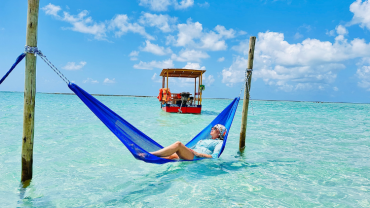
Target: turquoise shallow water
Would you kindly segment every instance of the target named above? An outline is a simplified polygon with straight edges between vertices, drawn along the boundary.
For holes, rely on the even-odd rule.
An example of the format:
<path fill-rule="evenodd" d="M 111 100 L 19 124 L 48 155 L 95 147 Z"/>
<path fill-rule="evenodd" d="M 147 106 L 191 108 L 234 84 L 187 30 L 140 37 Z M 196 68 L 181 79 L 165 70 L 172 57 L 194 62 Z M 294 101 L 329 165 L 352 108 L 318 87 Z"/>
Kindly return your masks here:
<path fill-rule="evenodd" d="M 23 93 L 0 92 L 0 207 L 168 207 L 232 207 L 370 207 L 370 104 L 358 104 L 252 101 L 254 115 L 250 108 L 246 144 L 246 150 L 243 155 L 238 153 L 238 147 L 241 118 L 241 101 L 232 126 L 226 148 L 220 159 L 159 165 L 146 163 L 136 160 L 125 147 L 89 110 L 75 95 L 37 94 L 34 151 L 34 176 L 30 186 L 24 190 L 20 185 L 23 100 Z M 176 141 L 187 142 L 206 126 L 231 100 L 204 99 L 202 115 L 169 114 L 162 112 L 156 98 L 118 97 L 99 96 L 97 98 L 109 107 L 162 145 L 168 145 Z"/>

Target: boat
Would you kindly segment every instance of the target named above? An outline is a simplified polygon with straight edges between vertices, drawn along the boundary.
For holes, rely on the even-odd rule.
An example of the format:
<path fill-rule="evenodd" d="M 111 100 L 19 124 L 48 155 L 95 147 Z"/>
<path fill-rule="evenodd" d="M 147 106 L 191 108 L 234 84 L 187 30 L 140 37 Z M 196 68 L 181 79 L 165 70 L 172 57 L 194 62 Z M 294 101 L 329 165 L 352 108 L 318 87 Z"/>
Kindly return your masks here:
<path fill-rule="evenodd" d="M 172 68 L 167 69 L 163 69 L 159 76 L 163 76 L 162 83 L 162 87 L 159 91 L 158 99 L 161 104 L 161 109 L 166 112 L 170 113 L 201 114 L 202 104 L 202 91 L 206 88 L 202 83 L 202 76 L 207 70 L 186 69 Z M 171 77 L 191 79 L 194 79 L 194 93 L 186 92 L 171 93 L 168 80 Z"/>

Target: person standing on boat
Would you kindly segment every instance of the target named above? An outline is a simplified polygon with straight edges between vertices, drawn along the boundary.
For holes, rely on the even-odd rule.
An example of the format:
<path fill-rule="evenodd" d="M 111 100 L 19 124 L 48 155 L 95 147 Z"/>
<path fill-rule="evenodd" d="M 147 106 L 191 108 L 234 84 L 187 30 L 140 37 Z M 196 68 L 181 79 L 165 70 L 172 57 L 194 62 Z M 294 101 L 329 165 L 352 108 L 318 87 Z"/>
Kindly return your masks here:
<path fill-rule="evenodd" d="M 198 142 L 194 147 L 190 148 L 186 147 L 185 145 L 178 141 L 173 144 L 162 149 L 151 153 L 156 156 L 161 157 L 168 159 L 179 159 L 192 160 L 196 158 L 217 158 L 220 152 L 223 142 L 224 136 L 226 135 L 227 129 L 222 124 L 218 124 L 212 127 L 210 134 L 212 138 L 198 141 Z"/>

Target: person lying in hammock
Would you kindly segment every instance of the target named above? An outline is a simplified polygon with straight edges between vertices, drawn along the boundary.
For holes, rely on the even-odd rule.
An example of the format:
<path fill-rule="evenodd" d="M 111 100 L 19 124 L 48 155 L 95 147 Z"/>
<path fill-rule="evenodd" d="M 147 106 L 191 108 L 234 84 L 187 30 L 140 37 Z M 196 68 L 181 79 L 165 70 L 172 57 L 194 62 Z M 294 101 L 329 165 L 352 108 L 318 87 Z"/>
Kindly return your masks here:
<path fill-rule="evenodd" d="M 162 149 L 154 152 L 149 152 L 156 156 L 168 159 L 179 159 L 192 160 L 196 158 L 202 158 L 200 157 L 209 158 L 217 158 L 220 152 L 223 142 L 224 137 L 227 131 L 225 126 L 218 124 L 212 127 L 210 134 L 212 138 L 198 141 L 198 143 L 194 147 L 190 148 L 186 147 L 185 145 L 178 141 L 173 144 Z"/>

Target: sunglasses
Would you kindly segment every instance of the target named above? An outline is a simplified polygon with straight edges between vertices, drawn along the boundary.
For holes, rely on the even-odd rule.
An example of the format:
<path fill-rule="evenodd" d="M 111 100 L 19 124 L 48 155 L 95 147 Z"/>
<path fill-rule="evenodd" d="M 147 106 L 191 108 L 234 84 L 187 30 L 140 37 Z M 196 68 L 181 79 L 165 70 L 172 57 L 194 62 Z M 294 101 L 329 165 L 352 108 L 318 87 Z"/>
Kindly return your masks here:
<path fill-rule="evenodd" d="M 215 130 L 219 130 L 215 127 L 212 127 L 211 129 L 217 131 Z"/>

